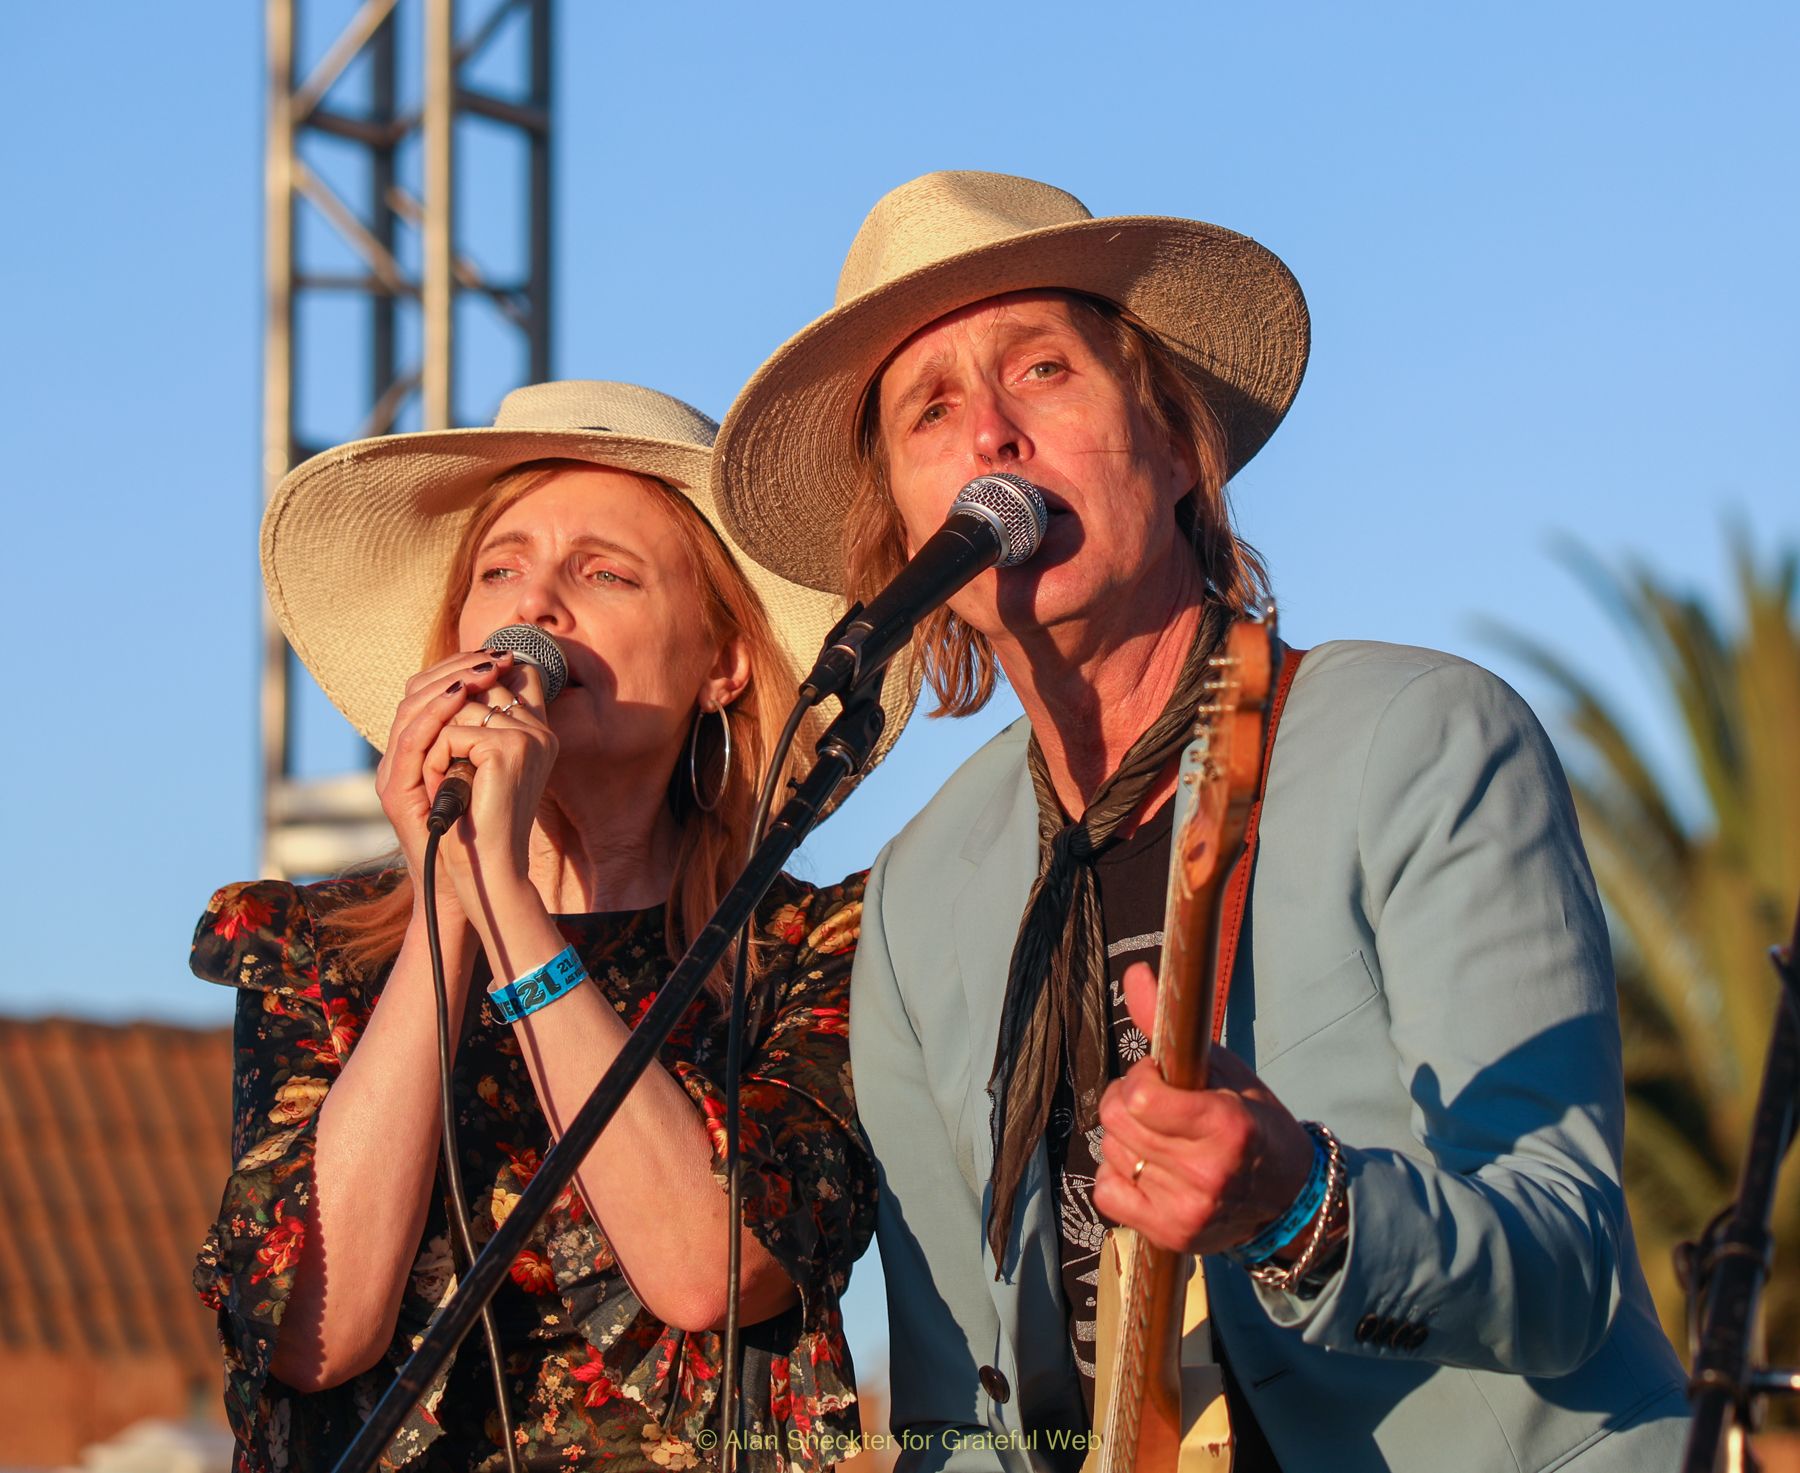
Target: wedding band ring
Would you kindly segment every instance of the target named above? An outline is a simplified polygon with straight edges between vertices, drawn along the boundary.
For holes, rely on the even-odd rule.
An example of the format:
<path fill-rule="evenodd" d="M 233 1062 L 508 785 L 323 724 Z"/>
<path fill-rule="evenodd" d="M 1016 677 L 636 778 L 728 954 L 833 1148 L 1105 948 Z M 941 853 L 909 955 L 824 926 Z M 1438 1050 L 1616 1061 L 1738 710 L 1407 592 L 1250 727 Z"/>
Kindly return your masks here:
<path fill-rule="evenodd" d="M 480 724 L 484 728 L 488 726 L 492 719 L 497 715 L 505 714 L 511 710 L 513 706 L 518 704 L 516 699 L 505 707 L 489 707 Z"/>
<path fill-rule="evenodd" d="M 1130 1180 L 1135 1185 L 1139 1180 L 1148 1163 L 1145 1158 L 1138 1158 L 1133 1167 L 1130 1174 Z"/>

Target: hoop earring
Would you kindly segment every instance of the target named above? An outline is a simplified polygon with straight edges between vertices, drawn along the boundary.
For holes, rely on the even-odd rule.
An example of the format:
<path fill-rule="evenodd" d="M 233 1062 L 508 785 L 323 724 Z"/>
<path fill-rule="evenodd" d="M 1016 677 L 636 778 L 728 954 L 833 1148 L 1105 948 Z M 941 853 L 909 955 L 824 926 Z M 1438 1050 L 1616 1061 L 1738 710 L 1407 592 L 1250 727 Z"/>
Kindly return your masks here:
<path fill-rule="evenodd" d="M 717 707 L 710 713 L 719 716 L 722 729 L 723 751 L 722 773 L 717 791 L 710 802 L 702 802 L 698 773 L 697 742 L 702 717 L 709 713 L 704 710 L 697 714 L 691 729 L 689 759 L 691 787 L 696 807 L 703 813 L 712 813 L 721 801 L 730 777 L 732 758 L 732 735 L 728 713 L 724 707 Z"/>

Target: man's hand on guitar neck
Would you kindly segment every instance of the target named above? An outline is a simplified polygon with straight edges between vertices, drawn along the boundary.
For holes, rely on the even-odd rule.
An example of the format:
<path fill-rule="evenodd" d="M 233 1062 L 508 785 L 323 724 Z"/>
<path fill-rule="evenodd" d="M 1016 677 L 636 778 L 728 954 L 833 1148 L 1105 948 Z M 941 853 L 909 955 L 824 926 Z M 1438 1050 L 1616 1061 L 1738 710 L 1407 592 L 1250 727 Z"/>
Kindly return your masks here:
<path fill-rule="evenodd" d="M 1211 1051 L 1209 1088 L 1182 1091 L 1166 1084 L 1153 1060 L 1145 1057 L 1108 1088 L 1099 1107 L 1105 1147 L 1091 1198 L 1096 1210 L 1167 1250 L 1214 1254 L 1249 1241 L 1292 1205 L 1307 1180 L 1315 1150 L 1312 1136 L 1247 1066 L 1222 1048 Z M 1156 977 L 1149 965 L 1137 962 L 1124 975 L 1124 991 L 1132 1019 L 1147 1037 L 1154 1034 Z"/>

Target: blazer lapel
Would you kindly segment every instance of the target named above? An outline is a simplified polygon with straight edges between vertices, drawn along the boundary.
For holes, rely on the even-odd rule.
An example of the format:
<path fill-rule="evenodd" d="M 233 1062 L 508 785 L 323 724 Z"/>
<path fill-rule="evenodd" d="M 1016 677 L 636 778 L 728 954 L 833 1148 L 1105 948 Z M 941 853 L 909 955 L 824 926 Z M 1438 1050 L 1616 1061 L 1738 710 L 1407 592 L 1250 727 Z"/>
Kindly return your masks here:
<path fill-rule="evenodd" d="M 1037 817 L 1029 776 L 1021 756 L 1015 779 L 999 783 L 968 835 L 959 857 L 970 866 L 969 878 L 955 899 L 952 917 L 959 971 L 968 1013 L 969 1093 L 970 1116 L 981 1124 L 975 1132 L 974 1161 L 978 1184 L 987 1182 L 993 1167 L 987 1086 L 998 1041 L 1008 967 L 1025 904 L 1037 873 Z"/>
<path fill-rule="evenodd" d="M 1014 779 L 999 784 L 971 829 L 959 857 L 971 866 L 970 876 L 954 902 L 952 923 L 968 1014 L 969 1083 L 966 1116 L 972 1127 L 972 1152 L 985 1229 L 993 1164 L 990 1099 L 987 1088 L 997 1046 L 1009 963 L 1024 908 L 1037 873 L 1038 827 L 1035 798 L 1022 753 Z M 996 1277 L 991 1251 L 983 1243 L 983 1265 L 1003 1333 L 1016 1356 L 1017 1346 L 1052 1328 L 1035 1324 L 1046 1312 L 1060 1324 L 1060 1299 L 1052 1292 L 1059 1265 L 1047 1154 L 1041 1143 L 1033 1156 L 1020 1191 L 1020 1229 L 1010 1249 L 1007 1271 Z"/>

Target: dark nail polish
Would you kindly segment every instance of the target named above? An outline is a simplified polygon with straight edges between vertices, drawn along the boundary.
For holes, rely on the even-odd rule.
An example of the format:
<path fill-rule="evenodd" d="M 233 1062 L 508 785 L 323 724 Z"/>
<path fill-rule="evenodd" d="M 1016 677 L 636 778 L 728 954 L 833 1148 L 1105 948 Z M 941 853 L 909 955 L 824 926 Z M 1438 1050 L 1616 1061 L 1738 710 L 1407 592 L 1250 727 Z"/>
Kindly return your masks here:
<path fill-rule="evenodd" d="M 473 666 L 473 673 L 486 673 L 494 668 L 494 661 L 485 661 Z"/>
<path fill-rule="evenodd" d="M 459 680 L 447 688 L 443 693 L 447 696 L 457 693 L 463 689 L 463 683 Z"/>

